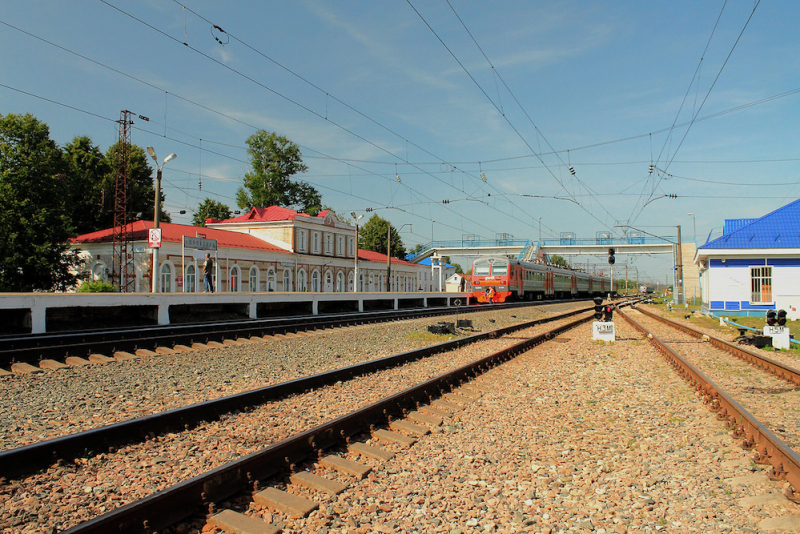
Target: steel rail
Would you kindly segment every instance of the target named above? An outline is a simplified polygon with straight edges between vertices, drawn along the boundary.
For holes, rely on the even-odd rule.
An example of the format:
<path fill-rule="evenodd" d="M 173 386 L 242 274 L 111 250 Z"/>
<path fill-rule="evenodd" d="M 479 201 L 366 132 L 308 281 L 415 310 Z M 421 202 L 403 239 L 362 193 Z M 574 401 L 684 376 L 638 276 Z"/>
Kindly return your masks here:
<path fill-rule="evenodd" d="M 796 386 L 800 386 L 800 370 L 791 367 L 768 357 L 757 354 L 740 346 L 717 337 L 700 331 L 658 315 L 641 307 L 636 310 L 651 318 L 668 325 L 696 338 L 707 338 L 712 345 L 737 357 L 756 367 L 760 368 Z"/>
<path fill-rule="evenodd" d="M 436 354 L 454 350 L 473 343 L 502 336 L 519 330 L 585 313 L 589 309 L 581 309 L 473 335 L 389 356 L 264 387 L 110 425 L 21 447 L 0 452 L 0 477 L 15 477 L 46 468 L 59 459 L 71 460 L 91 452 L 101 452 L 110 448 L 141 440 L 150 433 L 158 434 L 175 431 L 180 431 L 204 421 L 213 421 L 228 413 L 239 410 L 246 410 L 267 402 L 278 400 L 314 388 L 320 388 L 361 375 L 397 366 Z"/>
<path fill-rule="evenodd" d="M 708 378 L 699 370 L 627 314 L 620 311 L 621 316 L 649 339 L 681 376 L 683 376 L 702 397 L 705 403 L 710 405 L 712 410 L 718 413 L 717 418 L 728 422 L 733 429 L 733 438 L 745 437 L 740 445 L 746 450 L 755 449 L 754 461 L 758 463 L 768 463 L 772 466 L 767 475 L 774 480 L 786 480 L 791 485 L 784 494 L 796 503 L 800 500 L 800 495 L 795 490 L 800 487 L 800 456 L 783 441 L 762 424 L 749 412 Z"/>
<path fill-rule="evenodd" d="M 259 481 L 279 473 L 327 448 L 337 445 L 349 437 L 369 430 L 371 426 L 387 421 L 436 397 L 539 344 L 590 320 L 592 316 L 586 316 L 524 341 L 355 411 L 313 428 L 222 466 L 69 529 L 64 534 L 104 534 L 110 532 L 125 534 L 151 532 L 166 528 L 217 502 L 225 500 L 238 493 L 255 490 Z"/>
<path fill-rule="evenodd" d="M 245 337 L 281 334 L 342 326 L 466 313 L 498 309 L 498 305 L 477 305 L 366 312 L 254 319 L 231 321 L 99 330 L 89 330 L 16 336 L 0 336 L 0 366 L 5 367 L 17 362 L 36 364 L 42 359 L 75 356 L 85 357 L 93 353 L 107 354 L 119 351 L 133 352 L 139 348 L 154 349 L 158 347 L 172 347 L 178 344 L 190 345 L 195 342 L 220 341 Z M 563 301 L 544 301 L 533 303 L 503 304 L 502 309 L 524 306 L 534 306 L 555 303 Z"/>

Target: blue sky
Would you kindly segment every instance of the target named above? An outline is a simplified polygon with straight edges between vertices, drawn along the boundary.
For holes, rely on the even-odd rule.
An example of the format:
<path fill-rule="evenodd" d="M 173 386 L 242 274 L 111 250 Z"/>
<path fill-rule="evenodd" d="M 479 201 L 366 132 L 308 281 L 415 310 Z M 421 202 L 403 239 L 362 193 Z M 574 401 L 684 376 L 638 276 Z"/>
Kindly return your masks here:
<path fill-rule="evenodd" d="M 175 222 L 188 223 L 193 209 L 207 196 L 235 207 L 235 192 L 248 168 L 245 140 L 257 128 L 278 132 L 300 145 L 309 171 L 300 177 L 321 190 L 323 202 L 342 214 L 375 212 L 399 227 L 406 246 L 474 234 L 488 239 L 502 233 L 536 240 L 541 216 L 542 238 L 554 238 L 567 231 L 588 239 L 605 230 L 621 235 L 626 225 L 657 235 L 674 236 L 680 224 L 684 239 L 704 242 L 709 232 L 720 233 L 724 218 L 759 217 L 799 197 L 800 41 L 797 36 L 800 5 L 795 1 L 551 2 L 467 2 L 460 0 L 350 2 L 74 1 L 2 1 L 0 12 L 0 113 L 31 113 L 50 126 L 51 137 L 62 146 L 78 135 L 88 135 L 104 151 L 117 139 L 117 121 L 123 108 L 151 119 L 135 119 L 131 136 L 135 145 L 153 146 L 161 158 L 174 151 L 179 157 L 164 167 L 166 207 Z M 673 261 L 665 256 L 620 258 L 653 280 L 664 281 Z"/>

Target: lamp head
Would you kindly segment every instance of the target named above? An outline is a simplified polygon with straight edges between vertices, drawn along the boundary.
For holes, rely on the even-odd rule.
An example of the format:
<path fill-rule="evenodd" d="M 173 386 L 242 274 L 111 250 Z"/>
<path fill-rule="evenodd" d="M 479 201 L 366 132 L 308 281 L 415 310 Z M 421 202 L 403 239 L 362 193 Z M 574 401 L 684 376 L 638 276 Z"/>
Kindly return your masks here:
<path fill-rule="evenodd" d="M 154 149 L 152 146 L 148 146 L 147 149 L 148 154 L 152 157 L 152 159 L 158 162 L 156 154 Z"/>
<path fill-rule="evenodd" d="M 170 161 L 176 158 L 178 156 L 174 153 L 170 153 L 164 160 L 163 163 L 169 162 Z"/>

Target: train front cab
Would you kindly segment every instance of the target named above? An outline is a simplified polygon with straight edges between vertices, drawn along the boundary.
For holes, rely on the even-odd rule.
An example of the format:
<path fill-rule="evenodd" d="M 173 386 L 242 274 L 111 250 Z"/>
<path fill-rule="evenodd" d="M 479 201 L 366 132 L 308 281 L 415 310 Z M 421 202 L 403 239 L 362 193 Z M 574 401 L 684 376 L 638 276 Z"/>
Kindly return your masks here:
<path fill-rule="evenodd" d="M 519 275 L 513 268 L 508 259 L 490 257 L 492 258 L 477 258 L 473 264 L 473 270 L 472 281 L 473 291 L 472 295 L 478 303 L 489 303 L 489 288 L 494 289 L 494 296 L 492 302 L 497 303 L 504 302 L 513 295 L 513 281 L 511 277 L 511 272 L 514 271 L 514 276 Z"/>

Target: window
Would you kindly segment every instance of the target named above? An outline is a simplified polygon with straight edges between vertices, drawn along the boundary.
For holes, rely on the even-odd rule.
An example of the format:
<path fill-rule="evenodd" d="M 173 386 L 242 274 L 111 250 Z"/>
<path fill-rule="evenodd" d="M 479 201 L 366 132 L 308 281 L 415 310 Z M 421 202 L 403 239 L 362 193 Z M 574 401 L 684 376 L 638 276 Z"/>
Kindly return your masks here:
<path fill-rule="evenodd" d="M 305 231 L 299 229 L 298 234 L 298 250 L 303 251 L 307 250 L 306 249 L 306 235 Z"/>
<path fill-rule="evenodd" d="M 260 291 L 259 284 L 259 269 L 255 265 L 251 267 L 249 273 L 249 292 L 256 292 Z"/>
<path fill-rule="evenodd" d="M 312 252 L 318 254 L 320 251 L 320 234 L 317 232 L 313 232 L 313 248 Z"/>
<path fill-rule="evenodd" d="M 495 276 L 502 276 L 507 274 L 508 270 L 508 264 L 495 264 L 492 268 L 492 274 Z"/>
<path fill-rule="evenodd" d="M 333 252 L 333 239 L 331 235 L 326 235 L 325 238 L 325 253 L 328 254 L 332 254 Z"/>
<path fill-rule="evenodd" d="M 336 255 L 339 256 L 344 256 L 345 252 L 344 247 L 344 237 L 342 236 L 338 236 L 337 239 L 337 246 Z"/>
<path fill-rule="evenodd" d="M 303 292 L 307 291 L 306 278 L 306 273 L 304 269 L 299 269 L 297 277 L 297 292 Z"/>
<path fill-rule="evenodd" d="M 290 269 L 284 269 L 283 274 L 283 291 L 286 292 L 292 291 L 292 273 Z"/>
<path fill-rule="evenodd" d="M 333 292 L 333 275 L 331 271 L 327 270 L 324 275 L 324 291 L 327 292 Z"/>
<path fill-rule="evenodd" d="M 363 272 L 360 272 L 359 275 L 359 283 L 358 281 L 359 292 L 363 292 L 365 291 L 365 287 L 364 286 L 365 280 Z"/>
<path fill-rule="evenodd" d="M 348 238 L 348 257 L 354 258 L 355 257 L 354 252 L 354 238 Z"/>
<path fill-rule="evenodd" d="M 351 292 L 352 292 L 354 287 L 353 283 L 354 277 L 353 272 L 350 272 L 348 275 L 348 291 Z"/>
<path fill-rule="evenodd" d="M 160 270 L 161 276 L 161 292 L 169 293 L 172 292 L 172 267 L 167 263 L 163 263 Z"/>
<path fill-rule="evenodd" d="M 312 273 L 311 280 L 311 291 L 314 292 L 319 292 L 320 290 L 320 274 L 318 270 L 314 270 Z"/>
<path fill-rule="evenodd" d="M 266 290 L 271 292 L 277 290 L 276 285 L 276 275 L 275 271 L 270 267 L 267 272 L 266 279 Z"/>
<path fill-rule="evenodd" d="M 196 292 L 196 269 L 194 265 L 188 265 L 186 268 L 184 288 L 184 292 Z"/>
<path fill-rule="evenodd" d="M 375 277 L 373 272 L 369 276 L 369 291 L 374 293 L 375 289 Z"/>
<path fill-rule="evenodd" d="M 751 267 L 751 302 L 756 303 L 769 303 L 773 302 L 772 295 L 771 273 L 772 267 L 762 266 L 764 267 Z"/>
<path fill-rule="evenodd" d="M 339 292 L 344 292 L 345 290 L 345 277 L 343 272 L 339 271 L 337 274 L 336 291 Z"/>
<path fill-rule="evenodd" d="M 240 271 L 238 266 L 233 266 L 230 271 L 229 284 L 229 292 L 240 292 Z"/>

